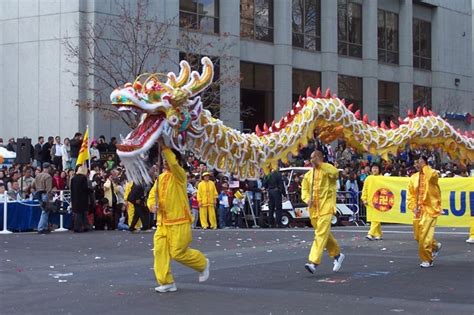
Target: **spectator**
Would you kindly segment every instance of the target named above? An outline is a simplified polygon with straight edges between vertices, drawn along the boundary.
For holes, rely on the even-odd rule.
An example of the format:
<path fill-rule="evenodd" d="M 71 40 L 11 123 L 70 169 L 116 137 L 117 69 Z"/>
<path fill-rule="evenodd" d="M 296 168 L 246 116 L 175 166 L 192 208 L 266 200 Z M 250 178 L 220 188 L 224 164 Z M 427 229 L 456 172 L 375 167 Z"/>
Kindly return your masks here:
<path fill-rule="evenodd" d="M 0 201 L 3 201 L 1 202 L 5 201 L 5 190 L 6 192 L 5 186 L 1 181 L 0 184 Z"/>
<path fill-rule="evenodd" d="M 34 147 L 34 159 L 36 163 L 36 166 L 42 167 L 41 166 L 43 162 L 42 157 L 42 151 L 44 142 L 44 138 L 43 136 L 39 136 L 38 138 L 38 142 Z"/>
<path fill-rule="evenodd" d="M 197 198 L 197 192 L 195 189 L 192 193 L 191 200 L 191 207 L 193 219 L 192 227 L 193 229 L 197 228 L 197 224 L 199 216 L 199 204 Z"/>
<path fill-rule="evenodd" d="M 29 196 L 32 192 L 32 187 L 34 182 L 34 178 L 32 176 L 32 172 L 31 168 L 26 168 L 24 172 L 24 176 L 20 178 L 20 189 L 22 189 L 22 198 L 25 199 L 29 197 Z"/>
<path fill-rule="evenodd" d="M 48 142 L 45 143 L 42 148 L 42 162 L 45 163 L 51 164 L 51 149 L 53 145 L 54 141 L 54 139 L 51 135 L 49 138 L 48 136 Z"/>
<path fill-rule="evenodd" d="M 62 155 L 62 148 L 61 139 L 59 136 L 55 136 L 54 142 L 51 148 L 51 155 L 52 161 L 56 168 L 57 169 L 61 171 L 62 169 L 62 160 L 63 162 Z"/>
<path fill-rule="evenodd" d="M 222 189 L 218 196 L 219 204 L 219 228 L 222 229 L 226 228 L 228 224 L 228 220 L 230 205 L 230 199 L 228 193 L 228 185 L 229 184 L 226 183 L 222 184 Z"/>
<path fill-rule="evenodd" d="M 96 162 L 100 161 L 100 152 L 97 147 L 98 146 L 97 141 L 93 140 L 91 144 L 90 151 L 90 156 L 91 162 Z"/>
<path fill-rule="evenodd" d="M 16 152 L 17 147 L 17 143 L 16 143 L 14 138 L 10 138 L 9 141 L 9 142 L 6 148 L 9 151 Z"/>
<path fill-rule="evenodd" d="M 95 229 L 98 230 L 103 230 L 107 227 L 107 230 L 115 230 L 114 217 L 112 208 L 109 205 L 109 200 L 106 198 L 102 198 L 98 203 L 96 207 L 95 218 Z"/>
<path fill-rule="evenodd" d="M 117 141 L 116 137 L 111 137 L 111 140 L 108 148 L 108 152 L 114 153 L 115 154 L 117 150 L 116 146 L 117 142 Z"/>
<path fill-rule="evenodd" d="M 70 148 L 71 164 L 71 168 L 75 169 L 77 160 L 80 150 L 82 143 L 82 134 L 78 132 L 78 133 L 75 134 L 73 139 L 70 142 Z"/>
<path fill-rule="evenodd" d="M 71 150 L 70 146 L 70 142 L 69 138 L 65 138 L 64 141 L 64 143 L 61 148 L 62 162 L 62 170 L 67 170 L 72 168 L 71 162 L 71 158 L 70 151 Z"/>
<path fill-rule="evenodd" d="M 22 196 L 19 183 L 17 182 L 19 181 L 13 181 L 11 185 L 11 189 L 8 190 L 8 195 L 11 199 L 16 200 L 21 200 L 22 198 Z"/>
<path fill-rule="evenodd" d="M 106 142 L 105 141 L 105 137 L 102 135 L 101 135 L 98 140 L 98 145 L 97 147 L 100 153 L 102 154 L 107 152 L 108 150 L 108 146 Z"/>
<path fill-rule="evenodd" d="M 33 184 L 33 188 L 36 192 L 36 199 L 40 201 L 42 211 L 40 219 L 38 226 L 38 233 L 41 234 L 49 233 L 50 231 L 48 225 L 49 214 L 45 206 L 49 199 L 49 195 L 53 188 L 51 175 L 49 174 L 50 168 L 50 164 L 46 162 L 43 165 L 43 172 L 37 175 Z"/>
<path fill-rule="evenodd" d="M 5 146 L 3 138 L 0 138 L 0 147 L 6 148 L 6 144 Z"/>
<path fill-rule="evenodd" d="M 87 178 L 87 173 L 88 171 L 86 166 L 82 165 L 78 169 L 75 175 L 71 180 L 71 204 L 72 210 L 74 214 L 74 223 L 73 228 L 74 232 L 86 232 L 90 230 L 89 225 L 87 221 L 87 215 L 89 208 L 89 190 Z"/>
<path fill-rule="evenodd" d="M 134 205 L 134 215 L 129 226 L 129 231 L 132 232 L 136 231 L 135 226 L 140 218 L 143 227 L 140 229 L 144 231 L 148 229 L 148 211 L 146 207 L 146 202 L 145 191 L 143 186 L 135 183 L 133 183 L 130 193 L 128 196 L 127 201 Z"/>
<path fill-rule="evenodd" d="M 53 187 L 58 190 L 65 190 L 66 186 L 66 180 L 61 175 L 62 172 L 58 170 L 56 170 L 54 171 L 53 180 Z M 72 184 L 72 179 L 71 181 L 71 186 Z"/>

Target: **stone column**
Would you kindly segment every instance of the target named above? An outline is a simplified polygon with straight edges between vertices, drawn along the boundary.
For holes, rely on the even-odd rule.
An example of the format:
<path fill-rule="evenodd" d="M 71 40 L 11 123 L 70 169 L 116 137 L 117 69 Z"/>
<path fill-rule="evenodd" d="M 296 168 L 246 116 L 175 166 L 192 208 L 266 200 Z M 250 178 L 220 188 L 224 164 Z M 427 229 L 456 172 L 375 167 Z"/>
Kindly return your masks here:
<path fill-rule="evenodd" d="M 274 1 L 274 49 L 275 53 L 274 74 L 274 118 L 277 122 L 291 107 L 292 93 L 292 27 L 291 23 L 292 1 Z"/>
<path fill-rule="evenodd" d="M 399 96 L 400 112 L 400 116 L 405 117 L 408 109 L 413 109 L 413 29 L 412 31 L 413 23 L 413 8 L 412 1 L 408 0 L 400 0 L 399 27 L 399 48 L 400 82 Z"/>
<path fill-rule="evenodd" d="M 362 14 L 363 52 L 364 75 L 363 78 L 363 113 L 368 114 L 370 122 L 372 120 L 377 121 L 378 117 L 378 58 L 377 35 L 377 1 L 363 1 Z"/>
<path fill-rule="evenodd" d="M 322 64 L 321 71 L 322 69 L 321 78 L 321 89 L 323 93 L 328 88 L 330 88 L 332 92 L 336 92 L 338 88 L 337 73 L 338 75 L 338 62 L 337 43 L 338 39 L 337 30 L 338 25 L 337 24 L 337 1 L 331 0 L 321 0 L 321 45 L 321 56 Z"/>

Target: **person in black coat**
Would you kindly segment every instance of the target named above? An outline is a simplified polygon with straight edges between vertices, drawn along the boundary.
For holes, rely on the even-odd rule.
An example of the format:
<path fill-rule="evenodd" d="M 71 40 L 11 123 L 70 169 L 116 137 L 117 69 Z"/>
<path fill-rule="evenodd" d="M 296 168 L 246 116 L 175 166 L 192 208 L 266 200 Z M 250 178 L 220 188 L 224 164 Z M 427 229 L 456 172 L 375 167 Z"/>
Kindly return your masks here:
<path fill-rule="evenodd" d="M 127 199 L 127 201 L 134 205 L 135 211 L 131 222 L 129 228 L 131 232 L 135 231 L 135 226 L 140 218 L 142 225 L 141 230 L 147 230 L 148 226 L 149 216 L 145 201 L 145 192 L 143 186 L 135 183 L 133 183 L 131 190 Z"/>
<path fill-rule="evenodd" d="M 89 230 L 89 226 L 87 220 L 87 215 L 89 208 L 89 189 L 87 177 L 87 167 L 83 166 L 80 166 L 71 180 L 71 203 L 72 209 L 74 213 L 74 224 L 73 226 L 74 232 L 85 232 Z"/>
<path fill-rule="evenodd" d="M 264 180 L 264 186 L 268 191 L 268 195 L 269 201 L 268 205 L 269 209 L 269 223 L 270 227 L 274 226 L 274 212 L 276 217 L 276 222 L 275 227 L 280 228 L 284 227 L 281 222 L 283 210 L 282 209 L 282 195 L 286 195 L 286 191 L 284 185 L 283 179 L 281 174 L 278 170 L 273 170 Z"/>

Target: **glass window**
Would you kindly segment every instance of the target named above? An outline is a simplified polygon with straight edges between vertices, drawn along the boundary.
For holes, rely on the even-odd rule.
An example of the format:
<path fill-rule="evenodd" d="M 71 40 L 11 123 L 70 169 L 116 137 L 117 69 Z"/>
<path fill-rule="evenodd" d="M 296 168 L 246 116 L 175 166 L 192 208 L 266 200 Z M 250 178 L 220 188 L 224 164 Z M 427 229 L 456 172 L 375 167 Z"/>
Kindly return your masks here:
<path fill-rule="evenodd" d="M 321 86 L 321 72 L 303 70 L 297 69 L 292 69 L 292 101 L 297 102 L 300 96 L 305 97 L 307 88 L 310 87 L 314 94 L 316 92 L 317 88 Z"/>
<path fill-rule="evenodd" d="M 381 62 L 396 64 L 398 64 L 399 59 L 398 46 L 398 15 L 394 13 L 382 10 L 378 10 L 378 60 Z"/>
<path fill-rule="evenodd" d="M 263 123 L 271 124 L 274 118 L 274 104 L 273 100 L 274 88 L 274 73 L 273 66 L 246 62 L 241 62 L 241 77 L 242 81 L 241 88 L 241 119 L 243 122 L 243 128 L 245 132 L 253 132 L 257 123 L 262 129 Z"/>
<path fill-rule="evenodd" d="M 321 49 L 321 7 L 320 0 L 293 0 L 292 5 L 292 24 L 293 46 L 300 47 L 306 49 L 320 51 Z"/>
<path fill-rule="evenodd" d="M 394 82 L 378 81 L 378 119 L 379 123 L 384 121 L 388 126 L 391 120 L 397 123 L 399 115 L 399 84 Z"/>
<path fill-rule="evenodd" d="M 416 110 L 419 106 L 424 107 L 428 107 L 426 108 L 430 109 L 432 108 L 431 97 L 431 87 L 418 86 L 414 85 L 413 88 L 413 109 Z"/>
<path fill-rule="evenodd" d="M 358 109 L 360 109 L 362 114 L 363 106 L 363 91 L 362 87 L 363 82 L 362 78 L 358 77 L 348 76 L 342 75 L 338 75 L 338 97 L 341 99 L 345 99 L 346 105 L 354 104 L 354 113 Z"/>
<path fill-rule="evenodd" d="M 362 6 L 359 4 L 353 3 L 348 0 L 338 0 L 338 54 L 362 58 Z"/>
<path fill-rule="evenodd" d="M 249 38 L 259 40 L 270 42 L 273 42 L 273 0 L 241 0 L 240 5 L 241 37 Z"/>
<path fill-rule="evenodd" d="M 417 19 L 413 19 L 413 67 L 422 69 L 431 70 L 431 23 L 429 22 Z"/>
<path fill-rule="evenodd" d="M 194 29 L 207 33 L 219 33 L 219 0 L 180 0 L 180 11 L 179 13 L 180 27 Z"/>

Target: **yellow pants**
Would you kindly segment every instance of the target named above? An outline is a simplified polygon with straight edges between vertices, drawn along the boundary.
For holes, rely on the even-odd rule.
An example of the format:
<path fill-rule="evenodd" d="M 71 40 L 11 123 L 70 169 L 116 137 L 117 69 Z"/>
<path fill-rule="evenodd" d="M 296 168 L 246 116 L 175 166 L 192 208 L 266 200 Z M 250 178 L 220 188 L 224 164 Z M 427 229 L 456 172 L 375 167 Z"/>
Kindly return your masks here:
<path fill-rule="evenodd" d="M 432 262 L 432 254 L 433 250 L 437 249 L 437 242 L 434 238 L 434 235 L 437 219 L 436 217 L 432 217 L 425 213 L 424 212 L 419 220 L 413 220 L 414 233 L 414 237 L 418 244 L 418 250 L 421 261 Z"/>
<path fill-rule="evenodd" d="M 381 223 L 379 222 L 372 221 L 370 227 L 370 231 L 369 229 L 368 235 L 370 235 L 374 237 L 382 237 L 382 234 Z"/>
<path fill-rule="evenodd" d="M 130 203 L 128 203 L 128 209 L 127 207 L 128 217 L 128 223 L 129 227 L 131 223 L 132 222 L 135 211 L 135 210 L 134 206 Z M 142 224 L 140 218 L 137 222 L 137 224 L 135 226 L 136 229 L 138 229 L 142 228 Z"/>
<path fill-rule="evenodd" d="M 209 222 L 212 229 L 216 229 L 217 227 L 216 215 L 214 206 L 207 206 L 203 207 L 199 207 L 199 213 L 201 225 L 203 229 L 207 229 L 209 226 Z"/>
<path fill-rule="evenodd" d="M 174 280 L 171 271 L 171 259 L 172 259 L 199 272 L 203 272 L 207 264 L 205 256 L 200 251 L 189 248 L 192 238 L 191 224 L 185 222 L 184 224 L 172 225 L 165 226 L 165 225 L 158 226 L 154 236 L 154 270 L 156 278 L 159 284 L 164 285 L 174 283 Z"/>
<path fill-rule="evenodd" d="M 340 255 L 340 248 L 336 240 L 330 231 L 331 225 L 332 214 L 328 214 L 311 219 L 311 223 L 314 229 L 314 241 L 313 241 L 308 260 L 315 264 L 320 264 L 322 256 L 324 249 L 327 249 L 329 256 L 334 257 Z"/>

